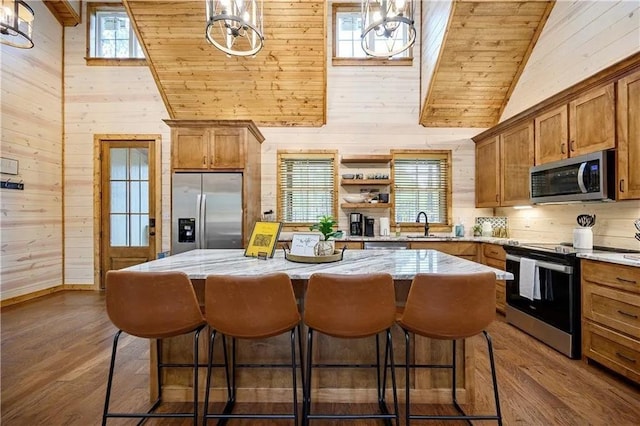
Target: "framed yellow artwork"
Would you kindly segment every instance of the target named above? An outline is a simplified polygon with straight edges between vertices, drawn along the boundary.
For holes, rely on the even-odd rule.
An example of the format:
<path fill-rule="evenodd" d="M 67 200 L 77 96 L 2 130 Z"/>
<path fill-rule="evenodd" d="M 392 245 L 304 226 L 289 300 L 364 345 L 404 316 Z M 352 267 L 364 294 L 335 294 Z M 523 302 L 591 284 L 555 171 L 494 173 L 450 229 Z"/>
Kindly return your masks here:
<path fill-rule="evenodd" d="M 272 257 L 274 256 L 275 250 L 282 224 L 281 222 L 256 222 L 253 229 L 249 242 L 244 255 L 248 257 L 257 257 L 261 258 Z"/>

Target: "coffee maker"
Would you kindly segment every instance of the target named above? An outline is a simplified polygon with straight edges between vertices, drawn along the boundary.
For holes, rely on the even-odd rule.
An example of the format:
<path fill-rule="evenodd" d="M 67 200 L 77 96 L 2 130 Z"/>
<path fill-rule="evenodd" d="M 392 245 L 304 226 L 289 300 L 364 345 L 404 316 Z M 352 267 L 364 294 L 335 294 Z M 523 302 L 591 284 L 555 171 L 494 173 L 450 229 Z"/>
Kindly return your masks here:
<path fill-rule="evenodd" d="M 360 213 L 350 213 L 350 236 L 363 236 L 363 215 Z"/>
<path fill-rule="evenodd" d="M 364 220 L 365 224 L 364 225 L 364 236 L 370 237 L 374 237 L 375 236 L 374 231 L 375 218 L 371 217 L 365 217 Z"/>

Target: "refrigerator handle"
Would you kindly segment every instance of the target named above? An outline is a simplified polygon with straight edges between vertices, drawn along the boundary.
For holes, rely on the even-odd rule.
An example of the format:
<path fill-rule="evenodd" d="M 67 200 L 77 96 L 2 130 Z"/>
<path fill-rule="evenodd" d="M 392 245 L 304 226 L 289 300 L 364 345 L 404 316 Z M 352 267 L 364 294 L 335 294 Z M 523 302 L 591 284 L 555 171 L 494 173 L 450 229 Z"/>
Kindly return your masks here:
<path fill-rule="evenodd" d="M 200 214 L 201 196 L 199 193 L 196 197 L 196 212 L 195 231 L 196 229 L 195 239 L 196 249 L 200 249 L 200 227 L 201 223 Z"/>
<path fill-rule="evenodd" d="M 200 228 L 200 248 L 204 249 L 209 247 L 205 246 L 207 244 L 205 236 L 206 236 L 206 194 L 202 194 L 201 199 L 199 213 L 199 218 L 201 223 Z"/>

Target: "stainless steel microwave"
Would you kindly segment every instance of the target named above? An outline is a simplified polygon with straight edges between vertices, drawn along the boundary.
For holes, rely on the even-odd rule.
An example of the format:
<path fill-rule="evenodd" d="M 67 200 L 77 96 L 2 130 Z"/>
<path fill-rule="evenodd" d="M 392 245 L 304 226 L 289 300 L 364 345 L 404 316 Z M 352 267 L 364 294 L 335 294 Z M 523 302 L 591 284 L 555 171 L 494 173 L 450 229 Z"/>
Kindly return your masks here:
<path fill-rule="evenodd" d="M 560 203 L 594 201 L 613 201 L 615 197 L 615 159 L 613 151 L 600 151 L 593 153 L 587 154 L 537 166 L 531 167 L 530 172 L 530 184 L 531 202 L 535 204 L 548 203 Z"/>

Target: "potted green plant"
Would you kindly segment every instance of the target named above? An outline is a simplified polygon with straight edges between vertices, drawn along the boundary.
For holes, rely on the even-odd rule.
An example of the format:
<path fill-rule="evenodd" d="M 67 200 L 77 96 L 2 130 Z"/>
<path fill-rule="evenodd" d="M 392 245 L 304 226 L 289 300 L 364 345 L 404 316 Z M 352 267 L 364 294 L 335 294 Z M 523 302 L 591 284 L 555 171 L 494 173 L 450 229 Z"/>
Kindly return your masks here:
<path fill-rule="evenodd" d="M 335 240 L 330 240 L 330 238 L 338 237 L 342 235 L 342 231 L 338 230 L 334 230 L 334 227 L 337 223 L 335 219 L 330 215 L 325 215 L 320 217 L 319 221 L 311 226 L 310 225 L 310 230 L 316 230 L 323 234 L 324 240 L 318 243 L 315 248 L 316 255 L 322 256 L 334 254 L 335 249 Z"/>
<path fill-rule="evenodd" d="M 472 227 L 473 232 L 473 236 L 477 237 L 482 235 L 482 229 L 481 225 L 477 224 Z"/>

